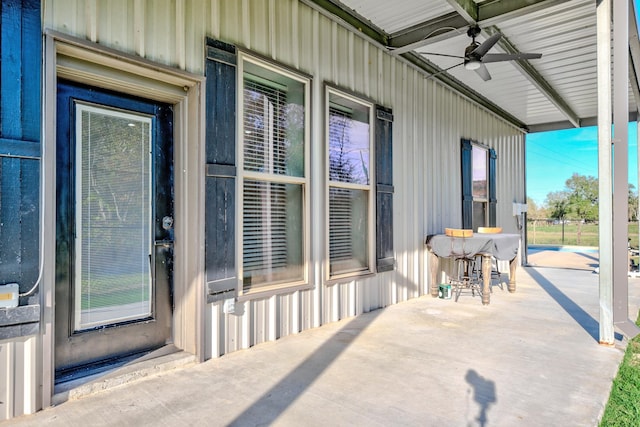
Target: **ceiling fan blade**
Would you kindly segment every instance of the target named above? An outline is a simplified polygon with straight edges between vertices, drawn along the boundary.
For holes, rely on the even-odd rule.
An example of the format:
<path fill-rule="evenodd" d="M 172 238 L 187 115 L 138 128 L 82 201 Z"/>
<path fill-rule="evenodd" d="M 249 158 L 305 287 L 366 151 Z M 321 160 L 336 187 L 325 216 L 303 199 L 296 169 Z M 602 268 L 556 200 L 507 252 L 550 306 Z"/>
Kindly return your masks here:
<path fill-rule="evenodd" d="M 481 58 L 481 63 L 486 63 L 506 61 L 527 59 L 538 59 L 542 57 L 542 54 L 536 53 L 529 53 L 507 54 L 503 54 L 487 54 Z"/>
<path fill-rule="evenodd" d="M 481 57 L 487 53 L 499 40 L 503 36 L 499 33 L 496 33 L 487 39 L 475 49 L 471 53 L 471 55 L 476 55 Z"/>
<path fill-rule="evenodd" d="M 453 58 L 464 59 L 464 56 L 446 54 L 431 52 L 417 52 L 420 53 L 422 55 L 429 55 L 436 56 L 449 57 Z"/>
<path fill-rule="evenodd" d="M 439 71 L 426 77 L 425 79 L 429 79 L 438 75 L 444 73 L 449 70 L 464 64 L 465 63 L 460 63 Z"/>
<path fill-rule="evenodd" d="M 491 80 L 491 76 L 487 68 L 482 63 L 481 66 L 474 71 L 485 81 Z"/>

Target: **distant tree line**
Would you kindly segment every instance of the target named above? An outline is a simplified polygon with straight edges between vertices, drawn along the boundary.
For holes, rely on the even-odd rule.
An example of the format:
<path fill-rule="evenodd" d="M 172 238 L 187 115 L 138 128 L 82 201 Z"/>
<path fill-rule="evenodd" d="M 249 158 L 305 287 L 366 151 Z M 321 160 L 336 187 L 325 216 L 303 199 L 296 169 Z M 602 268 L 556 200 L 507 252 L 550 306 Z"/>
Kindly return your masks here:
<path fill-rule="evenodd" d="M 598 198 L 599 194 L 598 179 L 592 176 L 586 176 L 575 173 L 565 182 L 565 189 L 558 191 L 549 192 L 542 206 L 538 206 L 532 199 L 527 198 L 528 211 L 526 216 L 535 222 L 542 220 L 554 220 L 564 225 L 568 221 L 576 221 L 578 225 L 577 239 L 580 243 L 581 228 L 584 223 L 598 221 Z M 628 195 L 628 221 L 638 221 L 638 195 L 633 184 L 629 184 Z"/>

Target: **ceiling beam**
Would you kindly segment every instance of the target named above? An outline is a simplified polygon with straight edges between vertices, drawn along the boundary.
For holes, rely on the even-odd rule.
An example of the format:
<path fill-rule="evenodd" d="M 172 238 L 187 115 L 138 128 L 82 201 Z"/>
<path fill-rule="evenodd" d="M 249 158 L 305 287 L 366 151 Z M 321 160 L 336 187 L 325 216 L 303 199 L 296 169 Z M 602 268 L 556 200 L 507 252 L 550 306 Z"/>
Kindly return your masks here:
<path fill-rule="evenodd" d="M 470 24 L 475 23 L 479 21 L 479 6 L 472 0 L 446 0 L 452 8 Z"/>
<path fill-rule="evenodd" d="M 509 62 L 514 66 L 552 103 L 557 107 L 559 111 L 565 115 L 568 121 L 576 127 L 580 127 L 580 118 L 567 103 L 564 99 L 540 74 L 527 60 L 517 60 Z M 516 54 L 520 53 L 516 47 L 504 36 L 498 41 L 497 45 L 507 53 L 512 54 Z M 484 28 L 488 34 L 492 35 L 500 32 L 496 26 Z"/>
<path fill-rule="evenodd" d="M 443 39 L 452 37 L 466 31 L 469 25 L 477 24 L 482 27 L 497 24 L 505 20 L 542 10 L 562 3 L 567 0 L 517 0 L 486 2 L 481 4 L 477 4 L 471 0 L 447 0 L 455 12 L 415 25 L 409 29 L 396 32 L 389 35 L 389 48 L 397 55 Z M 436 31 L 440 28 L 444 31 Z"/>
<path fill-rule="evenodd" d="M 575 126 L 567 120 L 567 121 L 556 122 L 552 122 L 536 124 L 532 124 L 528 126 L 530 134 L 531 133 L 553 131 L 558 130 L 562 130 L 574 128 Z M 598 120 L 597 116 L 595 117 L 591 117 L 581 118 L 580 122 L 582 127 L 593 127 L 598 126 Z M 637 112 L 629 111 L 629 122 L 634 122 L 639 120 Z"/>
<path fill-rule="evenodd" d="M 448 14 L 440 16 L 436 18 L 396 32 L 389 36 L 389 50 L 394 54 L 399 55 L 413 50 L 428 44 L 443 40 L 448 39 L 466 31 L 469 24 L 460 14 L 453 12 Z"/>

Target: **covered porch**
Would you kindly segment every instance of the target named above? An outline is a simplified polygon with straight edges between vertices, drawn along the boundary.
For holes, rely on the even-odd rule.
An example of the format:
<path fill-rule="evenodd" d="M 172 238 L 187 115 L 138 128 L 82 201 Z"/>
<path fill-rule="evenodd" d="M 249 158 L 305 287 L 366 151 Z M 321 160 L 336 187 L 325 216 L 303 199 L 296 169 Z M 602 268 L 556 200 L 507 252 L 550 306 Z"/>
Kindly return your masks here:
<path fill-rule="evenodd" d="M 443 425 L 452 426 L 487 425 L 502 426 L 525 425 L 598 425 L 627 342 L 617 335 L 614 347 L 598 344 L 598 275 L 574 265 L 570 268 L 518 267 L 518 291 L 512 294 L 495 287 L 490 308 L 483 307 L 478 297 L 464 296 L 457 303 L 427 295 L 237 352 L 201 364 L 173 369 L 163 365 L 161 359 L 150 362 L 148 378 L 85 396 L 80 387 L 67 403 L 11 421 L 14 426 L 39 425 L 100 425 L 315 425 Z M 640 279 L 630 279 L 630 313 L 637 313 L 640 302 Z M 102 385 L 116 384 L 116 373 L 107 378 L 98 378 L 84 390 L 100 389 Z"/>

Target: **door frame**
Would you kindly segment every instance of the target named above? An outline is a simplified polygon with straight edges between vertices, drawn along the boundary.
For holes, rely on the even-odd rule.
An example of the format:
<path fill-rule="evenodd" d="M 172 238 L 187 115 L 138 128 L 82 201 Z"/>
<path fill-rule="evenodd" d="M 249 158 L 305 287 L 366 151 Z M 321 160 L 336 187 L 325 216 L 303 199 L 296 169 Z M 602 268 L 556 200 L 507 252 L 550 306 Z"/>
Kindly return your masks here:
<path fill-rule="evenodd" d="M 45 31 L 43 87 L 43 122 L 41 188 L 45 197 L 43 206 L 44 230 L 44 265 L 42 281 L 42 364 L 38 370 L 42 387 L 41 407 L 51 406 L 54 390 L 55 370 L 54 366 L 55 346 L 55 308 L 56 198 L 56 95 L 57 79 L 62 78 L 170 104 L 174 106 L 174 176 L 175 208 L 174 279 L 174 306 L 172 322 L 173 342 L 176 347 L 195 356 L 197 360 L 204 361 L 204 319 L 205 313 L 204 282 L 204 150 L 205 126 L 204 77 L 159 64 L 54 31 Z"/>

